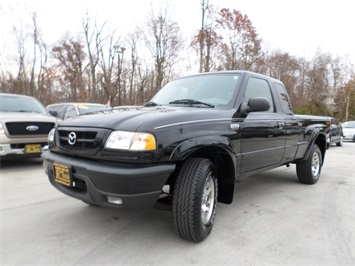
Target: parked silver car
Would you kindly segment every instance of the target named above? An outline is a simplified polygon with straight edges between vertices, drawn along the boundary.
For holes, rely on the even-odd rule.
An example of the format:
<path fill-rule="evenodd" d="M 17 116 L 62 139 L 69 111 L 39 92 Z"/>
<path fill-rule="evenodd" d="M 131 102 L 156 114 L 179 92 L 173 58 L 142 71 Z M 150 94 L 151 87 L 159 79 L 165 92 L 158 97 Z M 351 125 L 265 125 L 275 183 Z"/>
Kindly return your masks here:
<path fill-rule="evenodd" d="M 343 139 L 345 140 L 349 140 L 355 142 L 355 121 L 347 121 L 342 124 L 343 130 Z"/>
<path fill-rule="evenodd" d="M 48 145 L 48 134 L 52 128 L 56 126 L 57 122 L 57 119 L 50 115 L 39 101 L 32 97 L 24 95 L 0 93 L 0 160 L 19 157 L 21 158 L 34 157 L 40 157 L 42 152 Z"/>
<path fill-rule="evenodd" d="M 51 104 L 46 106 L 46 110 L 51 114 L 61 120 L 64 120 L 68 118 L 85 114 L 100 111 L 111 111 L 112 107 L 104 105 L 105 104 L 91 103 L 69 102 L 71 103 L 61 103 Z"/>

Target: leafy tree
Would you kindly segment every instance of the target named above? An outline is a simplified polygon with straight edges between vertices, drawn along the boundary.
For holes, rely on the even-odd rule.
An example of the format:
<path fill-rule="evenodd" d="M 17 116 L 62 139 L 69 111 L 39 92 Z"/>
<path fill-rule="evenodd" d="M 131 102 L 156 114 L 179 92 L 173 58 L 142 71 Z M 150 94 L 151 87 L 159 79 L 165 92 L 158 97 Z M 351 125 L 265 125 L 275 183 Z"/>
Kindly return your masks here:
<path fill-rule="evenodd" d="M 262 57 L 261 44 L 261 39 L 259 39 L 258 35 L 247 15 L 243 15 L 241 12 L 234 9 L 232 11 L 227 8 L 222 8 L 219 13 L 219 18 L 216 20 L 219 26 L 220 32 L 223 38 L 221 45 L 221 69 L 232 70 L 240 69 L 247 70 L 252 70 L 255 63 Z"/>
<path fill-rule="evenodd" d="M 296 57 L 290 55 L 289 53 L 277 50 L 272 52 L 268 55 L 265 55 L 263 59 L 263 72 L 259 72 L 278 79 L 282 81 L 286 88 L 291 99 L 291 102 L 295 102 L 297 95 L 298 75 L 300 66 Z"/>
<path fill-rule="evenodd" d="M 201 8 L 201 27 L 196 34 L 193 39 L 191 46 L 197 49 L 199 54 L 199 72 L 209 72 L 212 68 L 214 64 L 213 63 L 219 42 L 220 42 L 221 38 L 216 31 L 216 24 L 215 20 L 216 10 L 209 0 L 200 0 Z"/>
<path fill-rule="evenodd" d="M 345 85 L 345 86 L 340 89 L 339 90 L 335 98 L 335 102 L 338 108 L 337 107 L 338 116 L 341 120 L 345 121 L 350 120 L 355 120 L 355 76 L 353 76 Z"/>

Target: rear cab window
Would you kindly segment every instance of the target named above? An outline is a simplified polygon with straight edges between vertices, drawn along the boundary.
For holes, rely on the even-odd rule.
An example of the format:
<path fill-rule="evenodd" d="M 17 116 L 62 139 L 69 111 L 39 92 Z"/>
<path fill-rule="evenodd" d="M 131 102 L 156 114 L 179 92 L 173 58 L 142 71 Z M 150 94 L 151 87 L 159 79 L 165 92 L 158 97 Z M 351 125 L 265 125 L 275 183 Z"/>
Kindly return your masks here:
<path fill-rule="evenodd" d="M 293 112 L 291 103 L 287 93 L 286 89 L 282 84 L 278 83 L 274 83 L 278 97 L 280 101 L 280 104 L 282 112 L 289 115 L 293 115 L 294 114 Z"/>

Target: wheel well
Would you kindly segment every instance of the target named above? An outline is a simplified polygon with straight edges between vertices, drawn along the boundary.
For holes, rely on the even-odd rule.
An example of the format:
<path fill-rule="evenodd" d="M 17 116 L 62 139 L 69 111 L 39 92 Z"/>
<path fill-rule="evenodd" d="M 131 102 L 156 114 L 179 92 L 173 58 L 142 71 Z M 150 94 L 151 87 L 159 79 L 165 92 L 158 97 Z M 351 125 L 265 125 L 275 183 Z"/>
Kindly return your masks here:
<path fill-rule="evenodd" d="M 224 150 L 218 147 L 212 146 L 208 146 L 210 147 L 205 147 L 200 149 L 189 155 L 189 157 L 179 163 L 177 167 L 178 172 L 185 160 L 192 157 L 206 158 L 210 159 L 213 163 L 215 167 L 216 171 L 216 176 L 218 180 L 218 202 L 229 204 L 233 201 L 234 190 L 235 180 L 235 167 L 232 159 L 230 155 Z"/>

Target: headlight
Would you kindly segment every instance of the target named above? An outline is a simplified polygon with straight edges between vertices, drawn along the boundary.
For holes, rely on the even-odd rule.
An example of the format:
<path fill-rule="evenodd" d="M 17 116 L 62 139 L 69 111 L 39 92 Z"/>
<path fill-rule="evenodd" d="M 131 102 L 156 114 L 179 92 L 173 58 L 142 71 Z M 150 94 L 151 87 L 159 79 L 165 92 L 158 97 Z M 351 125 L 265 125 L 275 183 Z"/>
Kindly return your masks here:
<path fill-rule="evenodd" d="M 5 134 L 5 131 L 3 126 L 1 122 L 0 124 L 0 134 Z"/>
<path fill-rule="evenodd" d="M 106 142 L 105 148 L 127 150 L 142 151 L 156 150 L 156 143 L 155 138 L 152 134 L 146 133 L 129 132 L 121 131 L 115 131 L 110 134 Z"/>
<path fill-rule="evenodd" d="M 48 143 L 53 143 L 54 142 L 55 128 L 54 128 L 49 132 L 48 137 Z"/>

